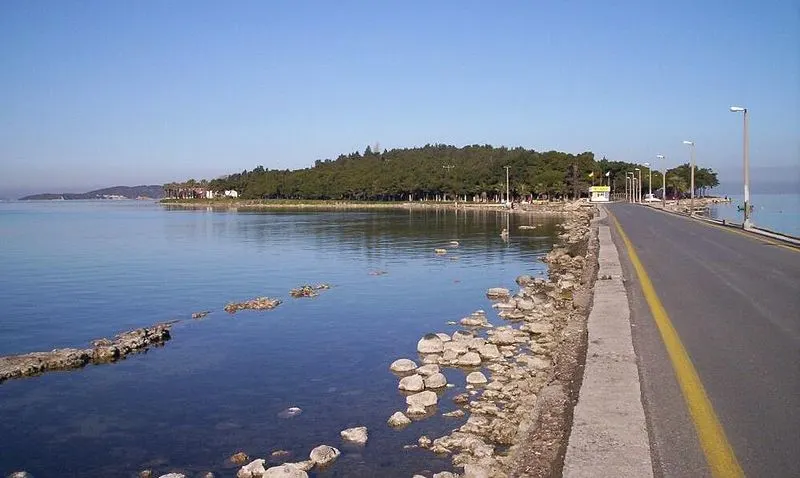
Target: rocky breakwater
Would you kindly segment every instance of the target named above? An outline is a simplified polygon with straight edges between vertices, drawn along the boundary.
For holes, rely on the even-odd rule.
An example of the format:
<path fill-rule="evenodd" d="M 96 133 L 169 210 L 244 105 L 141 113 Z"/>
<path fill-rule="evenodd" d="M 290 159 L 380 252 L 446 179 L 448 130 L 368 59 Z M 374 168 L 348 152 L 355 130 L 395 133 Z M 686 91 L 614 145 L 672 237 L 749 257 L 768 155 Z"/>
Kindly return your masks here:
<path fill-rule="evenodd" d="M 224 309 L 227 313 L 233 314 L 240 310 L 270 310 L 275 308 L 281 304 L 282 300 L 266 297 L 260 297 L 253 299 L 236 303 L 230 303 L 225 306 Z"/>
<path fill-rule="evenodd" d="M 548 280 L 522 276 L 517 278 L 519 292 L 496 287 L 487 291 L 487 296 L 508 324 L 493 327 L 482 310 L 462 319 L 460 324 L 468 330 L 458 330 L 451 334 L 439 333 L 425 335 L 419 342 L 417 348 L 423 366 L 419 367 L 411 359 L 400 359 L 392 364 L 391 370 L 401 376 L 399 388 L 413 394 L 406 397 L 408 407 L 405 412 L 396 412 L 389 420 L 389 426 L 400 427 L 409 425 L 411 421 L 431 416 L 440 398 L 424 379 L 423 367 L 452 367 L 465 371 L 464 384 L 452 384 L 465 390 L 452 398 L 457 410 L 444 413 L 447 417 L 467 417 L 466 422 L 448 434 L 434 439 L 422 435 L 416 445 L 438 454 L 451 454 L 455 468 L 463 468 L 463 477 L 550 476 L 558 473 L 558 460 L 566 446 L 571 418 L 571 408 L 580 385 L 579 365 L 584 359 L 586 340 L 586 320 L 591 299 L 592 278 L 596 265 L 596 241 L 589 224 L 594 208 L 573 207 L 562 226 L 559 243 L 544 259 L 550 267 Z"/>
<path fill-rule="evenodd" d="M 58 349 L 47 352 L 36 352 L 25 354 L 0 357 L 0 382 L 10 379 L 36 375 L 49 371 L 76 369 L 91 363 L 98 364 L 113 362 L 124 358 L 130 354 L 143 351 L 152 346 L 157 346 L 161 345 L 171 338 L 170 333 L 171 323 L 163 323 L 152 326 L 133 330 L 122 333 L 111 339 L 105 338 L 93 341 L 91 348 L 81 349 L 72 348 Z"/>

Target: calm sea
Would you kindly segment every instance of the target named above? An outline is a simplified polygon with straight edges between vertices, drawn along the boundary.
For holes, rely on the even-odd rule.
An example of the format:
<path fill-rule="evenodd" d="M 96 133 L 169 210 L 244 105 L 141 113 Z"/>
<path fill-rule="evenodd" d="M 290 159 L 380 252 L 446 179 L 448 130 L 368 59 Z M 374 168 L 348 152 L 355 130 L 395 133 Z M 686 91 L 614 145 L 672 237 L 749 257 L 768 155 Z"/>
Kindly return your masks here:
<path fill-rule="evenodd" d="M 484 308 L 495 323 L 500 323 L 483 293 L 489 286 L 513 287 L 517 274 L 546 274 L 541 258 L 552 246 L 556 232 L 556 219 L 539 219 L 538 229 L 518 232 L 518 226 L 535 220 L 493 212 L 417 211 L 365 212 L 250 212 L 165 209 L 151 202 L 63 202 L 0 203 L 0 355 L 87 345 L 90 340 L 166 320 L 180 318 L 167 345 L 117 363 L 1 383 L 0 392 L 0 476 L 22 468 L 38 476 L 132 476 L 145 467 L 159 474 L 178 469 L 193 477 L 208 470 L 233 478 L 237 469 L 225 464 L 226 458 L 240 450 L 258 458 L 280 449 L 293 452 L 292 460 L 304 460 L 312 447 L 325 443 L 342 448 L 343 454 L 331 469 L 315 476 L 408 476 L 421 471 L 450 469 L 449 461 L 420 450 L 402 448 L 422 435 L 439 436 L 463 422 L 436 416 L 396 432 L 384 422 L 395 411 L 406 408 L 388 366 L 397 357 L 415 357 L 416 342 L 425 332 L 457 330 L 445 323 Z M 284 299 L 284 304 L 272 311 L 227 314 L 221 310 L 227 302 L 265 295 Z M 363 450 L 342 445 L 338 431 L 358 425 L 368 426 L 370 439 Z M 328 282 L 334 287 L 314 299 L 290 299 L 288 290 L 304 283 Z M 450 398 L 465 386 L 463 371 L 444 371 L 454 385 L 440 400 L 439 413 L 455 409 Z M 299 406 L 304 413 L 288 420 L 277 414 L 290 406 Z M 461 246 L 437 257 L 433 250 L 457 239 Z M 212 310 L 204 320 L 192 320 L 192 311 Z M 499 231 L 508 225 L 512 233 L 508 243 L 499 238 Z"/>
<path fill-rule="evenodd" d="M 790 194 L 755 194 L 751 196 L 751 202 L 753 206 L 752 222 L 759 227 L 800 237 L 800 193 Z M 710 212 L 713 218 L 726 220 L 739 223 L 743 222 L 743 213 L 737 209 L 743 205 L 743 195 L 731 195 L 732 203 L 713 205 Z"/>

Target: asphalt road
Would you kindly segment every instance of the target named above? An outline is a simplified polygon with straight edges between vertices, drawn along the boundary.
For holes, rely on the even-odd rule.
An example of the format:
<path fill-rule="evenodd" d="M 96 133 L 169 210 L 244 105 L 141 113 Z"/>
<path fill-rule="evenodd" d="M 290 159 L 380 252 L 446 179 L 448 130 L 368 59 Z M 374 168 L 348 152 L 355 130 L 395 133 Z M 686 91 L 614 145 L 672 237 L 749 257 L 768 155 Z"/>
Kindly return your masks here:
<path fill-rule="evenodd" d="M 760 239 L 635 205 L 611 204 L 607 208 L 618 220 L 631 241 L 697 371 L 739 462 L 747 477 L 800 477 L 800 252 Z M 613 223 L 609 221 L 622 261 L 631 309 L 633 335 L 642 384 L 642 392 L 656 476 L 711 476 L 667 354 L 623 245 Z"/>

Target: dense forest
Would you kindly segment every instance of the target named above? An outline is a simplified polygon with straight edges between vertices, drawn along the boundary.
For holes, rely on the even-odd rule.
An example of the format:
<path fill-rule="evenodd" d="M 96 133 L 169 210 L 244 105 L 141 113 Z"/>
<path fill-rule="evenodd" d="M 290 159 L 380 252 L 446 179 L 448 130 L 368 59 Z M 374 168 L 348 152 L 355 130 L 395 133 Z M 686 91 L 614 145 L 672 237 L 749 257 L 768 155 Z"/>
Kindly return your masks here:
<path fill-rule="evenodd" d="M 576 154 L 553 151 L 539 152 L 522 148 L 493 147 L 489 145 L 455 146 L 437 144 L 414 148 L 386 150 L 378 153 L 368 146 L 365 151 L 342 155 L 334 160 L 317 160 L 313 167 L 295 170 L 272 170 L 259 166 L 254 169 L 211 180 L 193 180 L 165 185 L 165 189 L 204 187 L 215 191 L 236 190 L 241 198 L 260 199 L 306 199 L 383 201 L 477 199 L 493 200 L 506 194 L 506 166 L 512 198 L 557 198 L 585 196 L 590 185 L 611 184 L 614 192 L 621 193 L 625 188 L 625 172 L 641 167 L 643 192 L 647 193 L 649 176 L 647 166 L 619 161 L 597 160 L 591 152 Z M 686 164 L 667 171 L 667 196 L 687 193 L 690 182 L 690 166 Z M 708 168 L 696 168 L 695 185 L 698 193 L 718 185 L 716 173 Z M 661 173 L 653 169 L 653 191 L 660 190 L 662 182 Z"/>

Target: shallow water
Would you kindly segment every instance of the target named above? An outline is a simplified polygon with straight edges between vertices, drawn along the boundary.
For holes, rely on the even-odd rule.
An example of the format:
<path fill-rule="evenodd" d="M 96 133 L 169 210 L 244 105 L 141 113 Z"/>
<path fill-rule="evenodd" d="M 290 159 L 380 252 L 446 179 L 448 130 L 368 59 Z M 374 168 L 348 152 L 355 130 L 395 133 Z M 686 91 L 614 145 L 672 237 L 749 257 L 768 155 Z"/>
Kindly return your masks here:
<path fill-rule="evenodd" d="M 342 448 L 343 454 L 329 470 L 311 476 L 409 476 L 419 471 L 449 469 L 450 461 L 426 451 L 402 448 L 424 434 L 436 438 L 464 421 L 436 416 L 397 432 L 384 423 L 391 413 L 406 407 L 388 366 L 397 357 L 415 358 L 416 341 L 428 331 L 454 332 L 458 328 L 445 325 L 483 307 L 494 323 L 500 323 L 483 293 L 490 286 L 512 287 L 518 274 L 545 275 L 546 266 L 538 260 L 553 246 L 557 219 L 532 218 L 492 212 L 412 211 L 325 212 L 168 210 L 149 202 L 66 202 L 0 203 L 0 355 L 71 346 L 86 347 L 91 339 L 179 317 L 168 345 L 114 364 L 0 383 L 0 476 L 22 468 L 38 476 L 134 476 L 139 469 L 152 468 L 158 474 L 178 469 L 192 476 L 211 470 L 222 476 L 235 476 L 236 469 L 224 460 L 239 449 L 260 458 L 279 448 L 293 452 L 292 460 L 304 460 L 312 447 L 324 443 Z M 223 313 L 226 302 L 267 295 L 285 300 L 275 311 Z M 370 439 L 363 450 L 342 444 L 338 431 L 358 425 L 368 426 Z M 444 373 L 457 386 L 444 392 L 438 413 L 456 409 L 450 398 L 463 390 L 465 372 L 447 369 Z M 313 299 L 291 299 L 289 289 L 305 283 L 327 282 L 334 286 Z M 298 417 L 280 418 L 278 413 L 292 405 L 304 409 Z M 447 246 L 451 239 L 461 244 L 438 257 L 432 249 Z M 191 320 L 192 311 L 211 310 L 203 320 Z M 507 243 L 498 234 L 504 226 L 512 232 Z M 520 224 L 539 224 L 536 230 L 518 231 Z"/>

